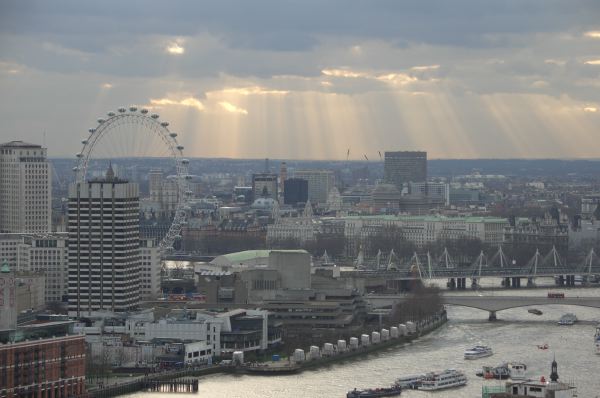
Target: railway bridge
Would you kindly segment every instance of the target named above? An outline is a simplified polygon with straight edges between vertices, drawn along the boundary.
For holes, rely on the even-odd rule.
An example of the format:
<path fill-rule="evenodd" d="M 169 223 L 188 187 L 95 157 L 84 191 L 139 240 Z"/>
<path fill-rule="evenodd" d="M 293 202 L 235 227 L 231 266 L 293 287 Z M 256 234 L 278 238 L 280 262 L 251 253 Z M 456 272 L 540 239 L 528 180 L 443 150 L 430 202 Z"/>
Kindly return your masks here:
<path fill-rule="evenodd" d="M 600 297 L 578 297 L 550 298 L 542 296 L 486 296 L 464 295 L 442 295 L 442 300 L 444 304 L 449 305 L 466 307 L 489 311 L 489 320 L 496 320 L 496 312 L 507 309 L 531 306 L 558 305 L 570 305 L 597 308 L 600 308 Z M 408 297 L 404 295 L 367 295 L 366 298 L 373 308 L 380 308 L 390 306 L 396 303 L 401 303 Z"/>

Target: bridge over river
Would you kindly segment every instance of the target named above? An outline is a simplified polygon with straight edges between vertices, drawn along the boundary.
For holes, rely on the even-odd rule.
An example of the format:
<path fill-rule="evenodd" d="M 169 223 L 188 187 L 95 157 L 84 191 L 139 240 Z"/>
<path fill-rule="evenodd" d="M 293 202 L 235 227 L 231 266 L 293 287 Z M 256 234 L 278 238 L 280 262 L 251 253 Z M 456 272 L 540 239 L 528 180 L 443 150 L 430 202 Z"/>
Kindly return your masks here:
<path fill-rule="evenodd" d="M 570 305 L 587 307 L 600 308 L 600 297 L 578 297 L 550 298 L 542 296 L 485 296 L 463 295 L 442 295 L 442 300 L 444 304 L 448 305 L 468 307 L 488 311 L 490 320 L 495 320 L 497 311 L 513 308 L 532 306 L 557 305 Z M 395 303 L 401 303 L 408 298 L 404 295 L 369 295 L 364 297 L 370 303 L 373 308 L 381 308 L 393 305 Z"/>

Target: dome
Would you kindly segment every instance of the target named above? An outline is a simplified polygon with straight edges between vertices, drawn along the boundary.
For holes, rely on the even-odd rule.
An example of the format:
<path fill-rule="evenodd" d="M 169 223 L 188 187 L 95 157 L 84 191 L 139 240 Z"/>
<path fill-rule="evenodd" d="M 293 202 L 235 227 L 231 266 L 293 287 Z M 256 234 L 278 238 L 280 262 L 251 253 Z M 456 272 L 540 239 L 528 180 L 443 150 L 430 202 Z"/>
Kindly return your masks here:
<path fill-rule="evenodd" d="M 274 199 L 270 198 L 259 198 L 255 200 L 251 206 L 252 208 L 259 209 L 272 209 L 276 202 Z"/>

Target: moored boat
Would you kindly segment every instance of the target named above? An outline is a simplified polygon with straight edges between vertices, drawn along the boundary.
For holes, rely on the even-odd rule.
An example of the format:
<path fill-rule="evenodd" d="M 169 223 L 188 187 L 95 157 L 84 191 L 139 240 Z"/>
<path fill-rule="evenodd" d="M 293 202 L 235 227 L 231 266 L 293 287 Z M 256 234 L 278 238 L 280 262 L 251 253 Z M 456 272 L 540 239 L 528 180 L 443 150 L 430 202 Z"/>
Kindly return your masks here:
<path fill-rule="evenodd" d="M 529 309 L 528 312 L 532 314 L 538 315 L 542 315 L 544 313 L 541 310 L 533 308 L 534 309 Z"/>
<path fill-rule="evenodd" d="M 449 369 L 441 372 L 432 372 L 425 375 L 418 388 L 419 390 L 432 391 L 462 386 L 467 385 L 467 376 L 461 371 L 453 369 Z"/>
<path fill-rule="evenodd" d="M 504 363 L 495 367 L 489 366 L 483 366 L 481 371 L 476 372 L 476 375 L 488 379 L 496 379 L 501 380 L 508 379 L 519 380 L 525 378 L 525 373 L 527 368 L 525 364 L 516 362 L 514 363 Z"/>
<path fill-rule="evenodd" d="M 372 398 L 385 397 L 398 396 L 401 394 L 402 388 L 397 385 L 392 385 L 391 387 L 383 388 L 373 388 L 360 390 L 356 389 L 352 390 L 347 393 L 347 398 Z"/>
<path fill-rule="evenodd" d="M 573 325 L 576 321 L 577 323 L 577 318 L 575 314 L 571 313 L 567 313 L 562 316 L 558 322 L 559 325 Z"/>
<path fill-rule="evenodd" d="M 508 365 L 510 373 L 510 378 L 513 380 L 518 380 L 525 379 L 526 377 L 527 366 L 523 363 L 516 362 L 514 363 L 509 363 Z"/>
<path fill-rule="evenodd" d="M 493 355 L 493 352 L 490 346 L 477 345 L 478 346 L 465 350 L 464 355 L 464 359 L 470 360 L 475 359 L 486 357 Z"/>
<path fill-rule="evenodd" d="M 404 389 L 417 389 L 420 384 L 420 383 L 425 376 L 425 374 L 415 374 L 417 375 L 413 375 L 403 376 L 397 379 L 395 383 L 397 385 Z"/>

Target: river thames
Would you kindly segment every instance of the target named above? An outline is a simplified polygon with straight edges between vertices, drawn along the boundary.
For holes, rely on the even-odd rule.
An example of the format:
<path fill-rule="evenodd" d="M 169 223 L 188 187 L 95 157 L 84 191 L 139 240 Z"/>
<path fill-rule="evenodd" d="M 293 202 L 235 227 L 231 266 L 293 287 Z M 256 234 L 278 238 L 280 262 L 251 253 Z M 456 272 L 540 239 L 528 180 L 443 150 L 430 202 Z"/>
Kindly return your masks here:
<path fill-rule="evenodd" d="M 468 386 L 439 392 L 405 391 L 401 397 L 481 397 L 481 390 L 483 385 L 497 385 L 505 382 L 484 380 L 474 375 L 484 365 L 496 365 L 506 361 L 524 362 L 528 367 L 528 377 L 538 378 L 542 375 L 548 378 L 552 358 L 556 356 L 560 381 L 575 383 L 580 398 L 600 397 L 600 355 L 595 355 L 593 340 L 595 326 L 600 320 L 600 309 L 555 305 L 538 307 L 544 313 L 539 316 L 528 313 L 526 308 L 517 308 L 498 312 L 498 322 L 488 322 L 488 312 L 460 307 L 448 307 L 449 322 L 434 332 L 403 346 L 394 347 L 362 358 L 292 375 L 281 376 L 215 375 L 200 378 L 198 397 L 216 398 L 254 398 L 263 397 L 284 398 L 307 397 L 344 397 L 347 391 L 355 388 L 386 386 L 402 375 L 452 368 L 464 370 L 468 378 Z M 466 362 L 463 357 L 464 349 L 480 343 L 490 345 L 494 351 L 494 356 Z M 546 295 L 546 289 L 486 292 L 469 294 L 493 294 Z M 600 296 L 600 288 L 563 290 L 570 296 Z M 557 321 L 565 312 L 574 312 L 580 321 L 572 326 L 558 326 Z M 129 396 L 139 398 L 150 398 L 170 395 L 163 393 L 137 393 Z M 536 345 L 546 343 L 550 346 L 548 350 L 540 350 Z"/>

